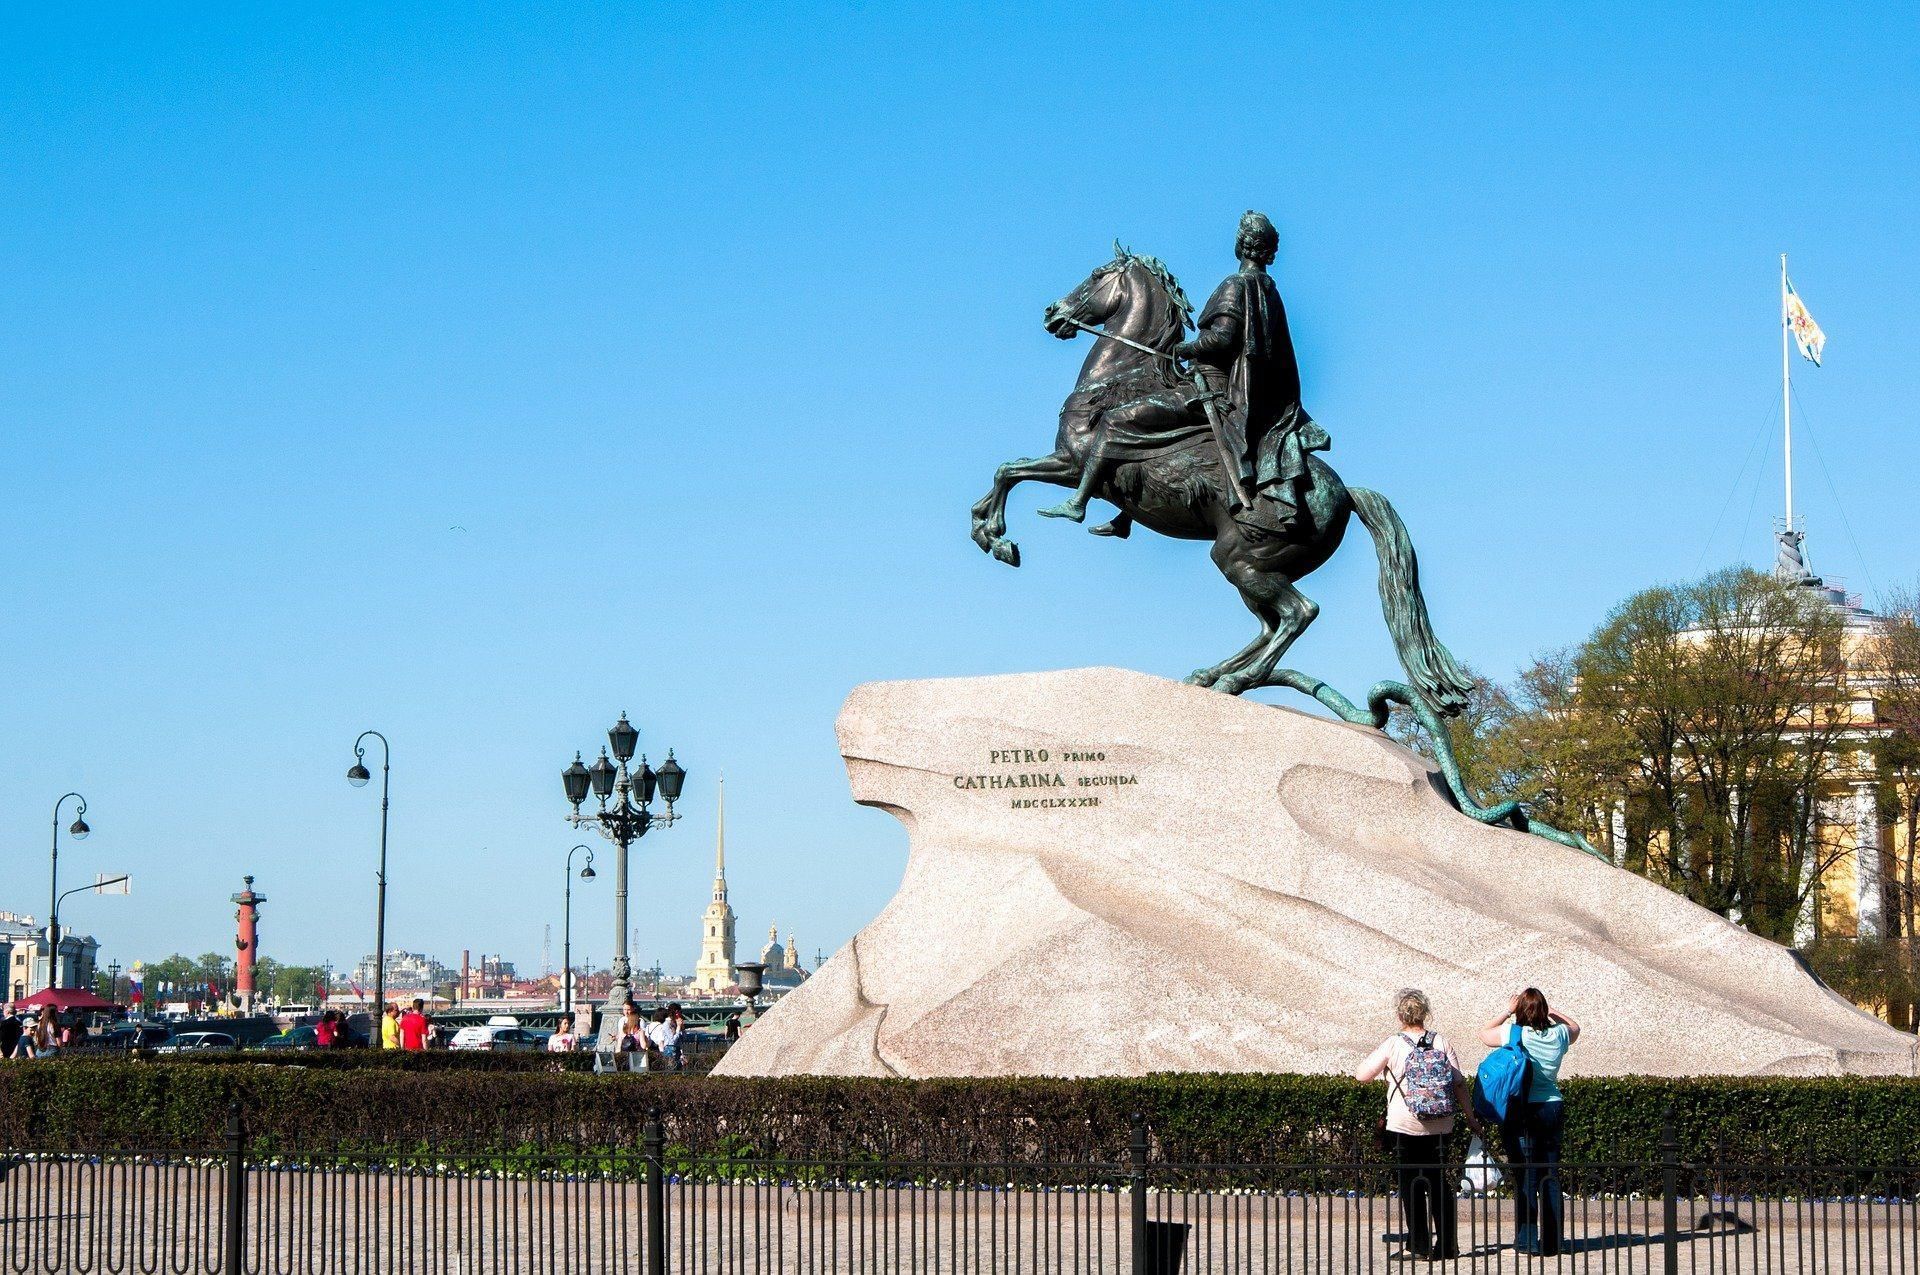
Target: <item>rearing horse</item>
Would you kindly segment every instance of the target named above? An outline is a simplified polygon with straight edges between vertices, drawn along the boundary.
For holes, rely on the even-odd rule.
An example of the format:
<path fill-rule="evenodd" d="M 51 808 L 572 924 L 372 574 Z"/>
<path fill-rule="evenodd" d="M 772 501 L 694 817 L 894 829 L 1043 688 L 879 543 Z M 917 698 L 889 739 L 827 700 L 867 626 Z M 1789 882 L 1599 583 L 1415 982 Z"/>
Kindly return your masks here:
<path fill-rule="evenodd" d="M 1098 458 L 1103 475 L 1091 494 L 1120 508 L 1121 516 L 1095 533 L 1125 537 L 1134 521 L 1168 537 L 1213 541 L 1212 559 L 1259 621 L 1259 633 L 1244 649 L 1186 680 L 1233 694 L 1264 686 L 1288 684 L 1279 661 L 1319 612 L 1294 584 L 1326 562 L 1342 542 L 1350 515 L 1357 514 L 1373 537 L 1380 562 L 1379 587 L 1387 623 L 1409 681 L 1435 711 L 1452 716 L 1465 706 L 1470 679 L 1433 633 L 1419 585 L 1416 557 L 1405 527 L 1384 495 L 1346 486 L 1332 468 L 1312 454 L 1299 518 L 1283 531 L 1260 507 L 1233 515 L 1221 456 L 1191 387 L 1172 374 L 1171 352 L 1190 324 L 1190 306 L 1178 283 L 1159 261 L 1116 247 L 1116 255 L 1046 311 L 1045 326 L 1056 336 L 1070 340 L 1083 324 L 1102 328 L 1063 407 L 1053 454 L 1000 465 L 992 489 L 972 509 L 972 536 L 983 550 L 1017 568 L 1018 545 L 1005 538 L 1007 496 L 1014 486 L 1030 480 L 1074 488 L 1090 460 Z M 1158 358 L 1114 337 L 1161 352 Z"/>

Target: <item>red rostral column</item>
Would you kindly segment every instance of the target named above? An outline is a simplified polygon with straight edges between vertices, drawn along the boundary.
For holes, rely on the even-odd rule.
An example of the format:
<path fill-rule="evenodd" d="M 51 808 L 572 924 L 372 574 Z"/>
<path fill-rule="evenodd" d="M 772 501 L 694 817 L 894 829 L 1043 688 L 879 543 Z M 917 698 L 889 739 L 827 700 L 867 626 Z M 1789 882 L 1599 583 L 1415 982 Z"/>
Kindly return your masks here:
<path fill-rule="evenodd" d="M 257 955 L 258 908 L 267 898 L 253 890 L 254 877 L 249 875 L 244 878 L 245 890 L 230 897 L 238 905 L 236 947 L 237 952 L 235 988 L 243 1015 L 253 1012 L 255 996 L 254 968 Z"/>

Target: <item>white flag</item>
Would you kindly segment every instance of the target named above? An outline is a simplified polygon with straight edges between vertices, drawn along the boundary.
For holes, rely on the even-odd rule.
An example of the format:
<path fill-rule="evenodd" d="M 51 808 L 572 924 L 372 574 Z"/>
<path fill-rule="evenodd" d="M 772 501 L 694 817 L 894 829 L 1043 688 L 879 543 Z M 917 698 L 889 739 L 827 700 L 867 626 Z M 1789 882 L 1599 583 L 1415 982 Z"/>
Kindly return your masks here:
<path fill-rule="evenodd" d="M 1826 337 L 1788 280 L 1786 284 L 1785 301 L 1785 317 L 1800 351 L 1805 358 L 1819 367 Z"/>

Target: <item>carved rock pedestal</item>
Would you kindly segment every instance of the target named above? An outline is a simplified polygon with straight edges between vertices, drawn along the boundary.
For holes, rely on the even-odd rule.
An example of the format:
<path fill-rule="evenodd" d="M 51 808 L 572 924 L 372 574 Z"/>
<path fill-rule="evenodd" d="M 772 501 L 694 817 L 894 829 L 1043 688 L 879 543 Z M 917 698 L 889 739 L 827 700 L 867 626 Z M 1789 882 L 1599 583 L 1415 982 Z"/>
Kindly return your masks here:
<path fill-rule="evenodd" d="M 1536 984 L 1584 1025 L 1566 1074 L 1914 1074 L 1916 1043 L 1825 990 L 1790 954 L 1651 882 L 1573 849 L 1462 817 L 1422 759 L 1370 730 L 1131 672 L 1092 668 L 1047 674 L 863 685 L 848 699 L 838 727 L 856 801 L 890 811 L 907 826 L 912 846 L 898 894 L 857 937 L 747 1032 L 717 1070 L 729 1075 L 1134 1075 L 1157 1071 L 1348 1071 L 1391 1031 L 1394 990 L 1423 987 L 1468 1066 L 1483 1053 L 1476 1031 L 1522 987 Z"/>

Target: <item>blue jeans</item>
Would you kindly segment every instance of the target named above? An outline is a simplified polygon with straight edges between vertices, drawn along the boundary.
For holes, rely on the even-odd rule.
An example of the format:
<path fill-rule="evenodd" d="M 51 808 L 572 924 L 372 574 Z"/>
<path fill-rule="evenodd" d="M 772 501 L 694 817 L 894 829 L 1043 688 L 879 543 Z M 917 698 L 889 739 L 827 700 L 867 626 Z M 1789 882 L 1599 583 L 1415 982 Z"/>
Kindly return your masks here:
<path fill-rule="evenodd" d="M 1563 1199 L 1559 1172 L 1564 1128 L 1564 1102 L 1557 1101 L 1518 1104 L 1502 1124 L 1502 1136 L 1516 1179 L 1516 1249 L 1546 1256 L 1559 1254 L 1562 1239 Z"/>

